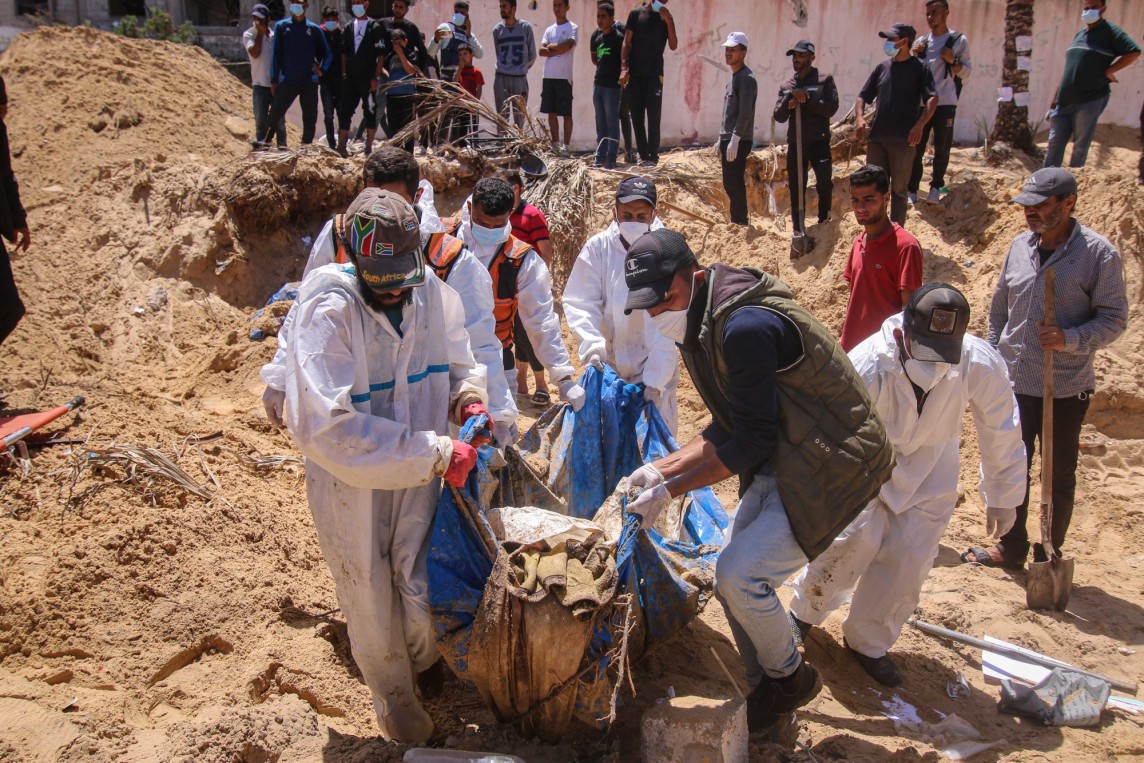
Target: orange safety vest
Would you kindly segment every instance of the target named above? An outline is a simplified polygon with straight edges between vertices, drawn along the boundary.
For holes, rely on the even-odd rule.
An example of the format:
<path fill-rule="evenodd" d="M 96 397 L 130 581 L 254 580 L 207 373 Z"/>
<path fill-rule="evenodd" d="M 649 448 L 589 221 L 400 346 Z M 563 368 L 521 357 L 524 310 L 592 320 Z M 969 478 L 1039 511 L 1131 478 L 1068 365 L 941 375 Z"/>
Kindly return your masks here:
<path fill-rule="evenodd" d="M 340 264 L 348 264 L 349 260 L 345 246 L 345 214 L 338 214 L 333 217 L 334 239 L 336 247 L 335 263 Z"/>
<path fill-rule="evenodd" d="M 456 258 L 464 250 L 464 241 L 448 233 L 442 232 L 437 232 L 430 235 L 424 249 L 424 255 L 427 261 L 441 281 L 446 282 Z"/>
<path fill-rule="evenodd" d="M 534 250 L 532 246 L 511 235 L 497 251 L 488 268 L 492 281 L 494 300 L 494 316 L 496 323 L 496 334 L 505 350 L 513 346 L 515 321 L 518 310 L 518 293 L 517 280 L 520 268 L 526 255 Z M 442 223 L 449 234 L 455 237 L 461 226 L 460 217 L 442 218 Z"/>

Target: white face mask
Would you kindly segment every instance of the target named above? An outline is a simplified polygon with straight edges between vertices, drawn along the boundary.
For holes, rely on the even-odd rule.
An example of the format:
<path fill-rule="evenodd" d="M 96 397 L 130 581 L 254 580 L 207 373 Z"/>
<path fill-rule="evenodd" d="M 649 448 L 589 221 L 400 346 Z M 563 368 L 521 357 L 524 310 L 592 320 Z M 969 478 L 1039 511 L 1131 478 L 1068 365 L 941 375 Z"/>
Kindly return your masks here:
<path fill-rule="evenodd" d="M 462 27 L 465 25 L 466 20 L 466 16 L 459 12 L 454 14 L 452 20 L 453 26 Z"/>
<path fill-rule="evenodd" d="M 351 11 L 356 18 L 362 18 L 365 14 L 366 10 L 364 4 L 353 4 L 351 7 Z"/>
<path fill-rule="evenodd" d="M 948 374 L 951 367 L 950 363 L 922 361 L 909 358 L 904 361 L 905 372 L 911 381 L 925 392 L 931 392 Z"/>
<path fill-rule="evenodd" d="M 483 250 L 494 249 L 507 240 L 509 233 L 508 226 L 500 228 L 489 228 L 481 226 L 470 220 L 469 224 L 471 230 L 473 242 Z"/>
<path fill-rule="evenodd" d="M 636 221 L 628 221 L 626 222 L 617 222 L 620 235 L 626 248 L 630 248 L 639 238 L 650 231 L 650 224 Z"/>
<path fill-rule="evenodd" d="M 1099 9 L 1084 9 L 1081 14 L 1081 21 L 1087 25 L 1096 23 L 1101 18 Z"/>
<path fill-rule="evenodd" d="M 683 344 L 685 340 L 690 306 L 694 299 L 697 283 L 693 275 L 690 294 L 687 307 L 681 310 L 671 311 L 666 311 L 651 317 L 657 331 L 677 344 Z"/>

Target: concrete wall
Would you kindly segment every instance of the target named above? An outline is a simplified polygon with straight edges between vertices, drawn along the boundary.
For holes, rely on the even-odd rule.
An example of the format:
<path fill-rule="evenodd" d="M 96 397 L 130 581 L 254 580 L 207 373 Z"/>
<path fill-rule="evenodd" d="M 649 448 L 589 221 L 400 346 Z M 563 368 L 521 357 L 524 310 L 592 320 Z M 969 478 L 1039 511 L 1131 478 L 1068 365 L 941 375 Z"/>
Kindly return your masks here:
<path fill-rule="evenodd" d="M 747 31 L 752 43 L 747 61 L 760 82 L 755 138 L 760 143 L 785 138 L 785 125 L 772 125 L 770 116 L 779 86 L 791 73 L 785 50 L 802 37 L 814 41 L 818 49 L 816 66 L 835 75 L 842 98 L 840 116 L 846 112 L 874 66 L 884 58 L 877 31 L 901 20 L 913 24 L 920 32 L 927 31 L 922 0 L 670 0 L 679 38 L 678 50 L 666 52 L 663 143 L 711 142 L 717 137 L 724 90 L 730 74 L 702 60 L 701 55 L 722 62 L 721 44 L 730 31 Z M 975 71 L 966 85 L 958 115 L 955 138 L 962 143 L 979 143 L 983 137 L 981 120 L 991 129 L 996 113 L 996 89 L 1000 87 L 1004 23 L 1004 0 L 952 0 L 950 26 L 968 35 Z M 1043 117 L 1058 84 L 1068 44 L 1080 27 L 1080 0 L 1036 0 L 1030 114 L 1034 122 Z M 594 117 L 591 98 L 593 70 L 587 43 L 596 21 L 594 0 L 571 0 L 570 18 L 580 26 L 581 44 L 576 50 L 574 146 L 584 149 L 595 144 Z M 1121 73 L 1102 121 L 1128 125 L 1138 125 L 1144 82 L 1144 63 L 1139 63 Z M 477 36 L 487 50 L 484 58 L 476 63 L 486 77 L 485 100 L 491 104 L 495 55 L 491 50 L 491 29 L 500 19 L 496 0 L 471 0 L 471 16 Z M 1140 42 L 1144 42 L 1144 1 L 1110 3 L 1109 18 Z M 452 14 L 452 0 L 420 0 L 408 15 L 426 34 Z M 537 10 L 529 10 L 528 0 L 520 0 L 518 15 L 532 23 L 538 41 L 553 18 L 549 0 L 539 0 Z M 530 109 L 539 109 L 543 59 L 539 59 L 530 74 Z M 617 18 L 623 20 L 635 1 L 617 1 Z M 796 6 L 806 10 L 806 27 L 793 24 Z"/>

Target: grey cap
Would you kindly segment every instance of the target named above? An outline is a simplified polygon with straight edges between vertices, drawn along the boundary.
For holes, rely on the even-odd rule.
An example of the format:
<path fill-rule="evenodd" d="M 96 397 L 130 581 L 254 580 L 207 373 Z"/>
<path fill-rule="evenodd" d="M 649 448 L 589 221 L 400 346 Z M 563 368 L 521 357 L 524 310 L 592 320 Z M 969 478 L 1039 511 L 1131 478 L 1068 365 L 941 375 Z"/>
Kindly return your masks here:
<path fill-rule="evenodd" d="M 914 292 L 905 310 L 904 318 L 910 354 L 916 360 L 931 362 L 959 363 L 961 359 L 962 343 L 970 318 L 970 306 L 962 292 L 947 283 L 935 282 L 924 285 Z"/>
<path fill-rule="evenodd" d="M 268 6 L 262 3 L 253 5 L 251 13 L 252 17 L 264 20 L 269 19 L 270 15 Z"/>
<path fill-rule="evenodd" d="M 796 53 L 807 53 L 813 55 L 817 52 L 814 44 L 807 40 L 800 40 L 791 48 L 787 50 L 786 55 L 790 56 Z"/>
<path fill-rule="evenodd" d="M 1054 196 L 1066 196 L 1076 194 L 1077 188 L 1076 179 L 1069 170 L 1057 167 L 1051 167 L 1038 170 L 1027 180 L 1022 189 L 1022 193 L 1012 199 L 1010 203 L 1019 204 L 1023 206 L 1035 206 Z"/>

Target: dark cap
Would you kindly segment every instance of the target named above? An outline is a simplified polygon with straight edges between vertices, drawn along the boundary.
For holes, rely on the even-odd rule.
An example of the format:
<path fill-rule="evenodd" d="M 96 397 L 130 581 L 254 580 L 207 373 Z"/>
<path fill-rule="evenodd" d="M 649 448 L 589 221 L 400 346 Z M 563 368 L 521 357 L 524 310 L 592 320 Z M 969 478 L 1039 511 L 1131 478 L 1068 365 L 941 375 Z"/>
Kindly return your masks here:
<path fill-rule="evenodd" d="M 358 195 L 347 210 L 344 220 L 344 245 L 353 258 L 366 284 L 375 291 L 386 292 L 421 285 L 426 277 L 418 221 L 412 206 L 393 192 L 369 187 Z"/>
<path fill-rule="evenodd" d="M 947 283 L 935 282 L 924 285 L 914 292 L 905 310 L 904 322 L 909 343 L 909 353 L 913 358 L 922 361 L 958 364 L 961 359 L 962 341 L 968 325 L 970 314 L 970 306 L 962 292 Z"/>
<path fill-rule="evenodd" d="M 625 259 L 625 279 L 629 292 L 625 307 L 625 315 L 636 309 L 650 309 L 661 303 L 670 287 L 675 273 L 689 265 L 698 265 L 697 260 L 681 233 L 665 229 L 659 229 L 645 234 L 632 244 Z"/>
<path fill-rule="evenodd" d="M 1077 194 L 1077 186 L 1075 178 L 1069 170 L 1058 167 L 1050 167 L 1038 170 L 1031 175 L 1022 188 L 1022 193 L 1012 199 L 1010 203 L 1014 203 L 1026 206 L 1035 206 L 1054 196 L 1065 196 Z"/>
<path fill-rule="evenodd" d="M 817 52 L 813 43 L 807 40 L 800 40 L 790 49 L 786 53 L 787 56 L 791 56 L 795 53 L 807 53 L 813 55 Z"/>
<path fill-rule="evenodd" d="M 895 23 L 890 29 L 879 31 L 879 37 L 887 39 L 896 39 L 907 38 L 911 40 L 915 39 L 917 35 L 915 28 L 909 24 L 903 23 Z"/>
<path fill-rule="evenodd" d="M 643 177 L 632 177 L 622 180 L 617 189 L 616 200 L 620 203 L 628 203 L 634 201 L 646 201 L 654 207 L 657 205 L 657 190 L 653 180 Z"/>
<path fill-rule="evenodd" d="M 252 17 L 264 20 L 268 19 L 270 16 L 269 7 L 262 3 L 253 5 L 251 13 Z"/>

